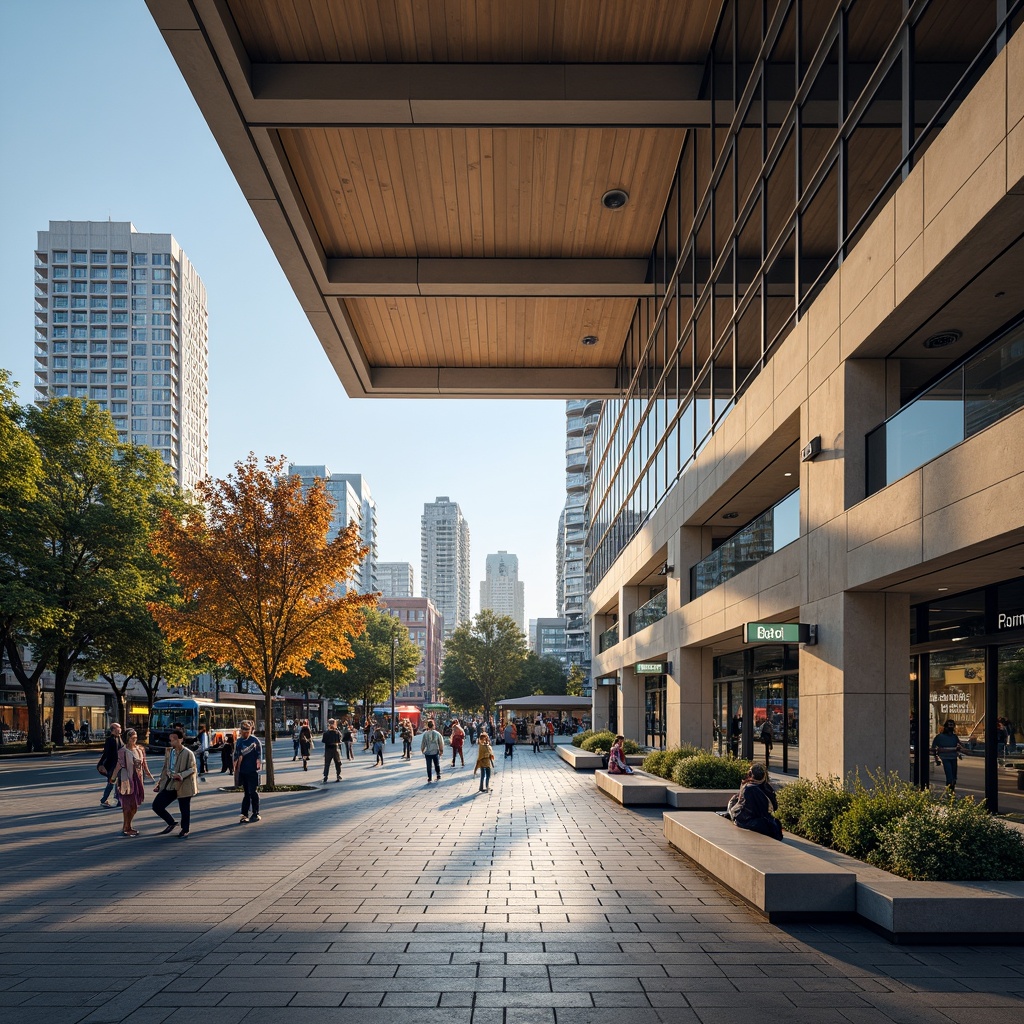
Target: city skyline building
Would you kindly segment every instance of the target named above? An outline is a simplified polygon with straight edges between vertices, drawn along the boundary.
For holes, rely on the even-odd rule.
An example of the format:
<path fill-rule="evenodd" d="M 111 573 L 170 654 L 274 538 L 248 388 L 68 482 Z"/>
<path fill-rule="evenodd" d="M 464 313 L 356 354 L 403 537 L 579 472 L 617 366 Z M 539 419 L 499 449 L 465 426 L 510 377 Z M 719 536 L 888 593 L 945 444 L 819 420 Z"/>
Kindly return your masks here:
<path fill-rule="evenodd" d="M 514 620 L 521 632 L 525 632 L 525 589 L 524 582 L 518 579 L 519 563 L 517 555 L 503 550 L 487 555 L 485 561 L 485 578 L 480 584 L 480 610 L 488 609 L 499 615 L 508 616 Z"/>
<path fill-rule="evenodd" d="M 421 596 L 432 600 L 444 619 L 444 635 L 446 640 L 458 625 L 469 620 L 471 616 L 470 530 L 459 505 L 447 496 L 439 496 L 432 502 L 425 502 L 421 523 Z"/>
<path fill-rule="evenodd" d="M 317 478 L 324 480 L 325 489 L 336 504 L 327 538 L 332 539 L 351 522 L 356 522 L 360 532 L 360 542 L 367 550 L 352 578 L 345 583 L 344 590 L 367 594 L 377 592 L 377 510 L 365 478 L 358 474 L 334 473 L 324 464 L 290 464 L 288 473 L 299 476 L 304 490 L 308 490 Z"/>
<path fill-rule="evenodd" d="M 536 641 L 534 649 L 538 657 L 550 657 L 557 658 L 567 673 L 572 663 L 569 658 L 567 651 L 567 642 L 566 621 L 565 617 L 541 617 L 536 620 Z"/>
<path fill-rule="evenodd" d="M 209 388 L 207 296 L 203 281 L 172 234 L 137 232 L 132 222 L 50 221 L 48 230 L 38 232 L 35 254 L 35 390 L 37 404 L 57 396 L 92 400 L 111 414 L 121 441 L 155 448 L 172 470 L 179 485 L 188 492 L 209 472 Z"/>
<path fill-rule="evenodd" d="M 587 613 L 588 581 L 584 559 L 584 548 L 587 531 L 587 504 L 591 480 L 588 454 L 603 404 L 600 400 L 590 399 L 566 401 L 566 502 L 559 519 L 559 532 L 556 542 L 556 557 L 557 615 L 565 618 L 565 651 L 568 665 L 579 665 L 584 677 L 584 695 L 591 694 L 591 642 L 590 619 Z"/>
<path fill-rule="evenodd" d="M 412 564 L 407 562 L 377 562 L 377 574 L 378 588 L 384 598 L 412 597 L 415 595 L 414 584 L 414 568 Z"/>
<path fill-rule="evenodd" d="M 405 626 L 411 639 L 421 650 L 421 658 L 416 668 L 416 681 L 396 692 L 396 698 L 404 702 L 433 702 L 437 700 L 443 654 L 443 617 L 429 598 L 409 596 L 382 598 L 382 604 L 388 612 Z"/>

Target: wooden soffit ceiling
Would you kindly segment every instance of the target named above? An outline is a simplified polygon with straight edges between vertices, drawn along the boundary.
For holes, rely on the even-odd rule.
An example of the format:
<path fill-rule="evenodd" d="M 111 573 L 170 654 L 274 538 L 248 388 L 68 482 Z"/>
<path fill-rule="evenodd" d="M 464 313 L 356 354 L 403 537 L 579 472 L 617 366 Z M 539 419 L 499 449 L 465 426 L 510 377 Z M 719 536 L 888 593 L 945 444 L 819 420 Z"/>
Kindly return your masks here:
<path fill-rule="evenodd" d="M 208 0 L 147 0 L 153 16 L 347 392 L 353 396 L 610 396 L 616 394 L 616 371 L 637 299 L 651 294 L 648 265 L 687 126 L 706 123 L 710 113 L 700 93 L 704 62 L 723 0 Z M 624 208 L 609 211 L 600 200 L 609 189 L 624 189 L 630 197 Z"/>

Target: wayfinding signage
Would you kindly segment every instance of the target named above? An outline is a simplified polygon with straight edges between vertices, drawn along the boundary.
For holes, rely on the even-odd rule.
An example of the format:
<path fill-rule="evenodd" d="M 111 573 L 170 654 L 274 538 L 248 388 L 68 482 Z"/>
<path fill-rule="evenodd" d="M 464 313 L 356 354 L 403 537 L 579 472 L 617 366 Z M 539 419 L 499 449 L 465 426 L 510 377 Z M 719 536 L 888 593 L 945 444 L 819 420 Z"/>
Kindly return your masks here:
<path fill-rule="evenodd" d="M 745 642 L 749 644 L 772 643 L 793 643 L 812 644 L 816 642 L 817 624 L 799 623 L 746 623 L 745 628 Z"/>
<path fill-rule="evenodd" d="M 635 672 L 639 675 L 658 675 L 667 674 L 666 662 L 639 662 L 634 667 Z"/>

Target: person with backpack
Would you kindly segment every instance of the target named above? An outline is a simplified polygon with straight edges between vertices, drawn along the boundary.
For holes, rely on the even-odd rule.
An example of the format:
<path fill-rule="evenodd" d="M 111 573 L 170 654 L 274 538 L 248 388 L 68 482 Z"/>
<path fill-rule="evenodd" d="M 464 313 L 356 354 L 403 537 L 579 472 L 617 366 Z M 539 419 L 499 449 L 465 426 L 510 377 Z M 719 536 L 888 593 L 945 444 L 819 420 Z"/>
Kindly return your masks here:
<path fill-rule="evenodd" d="M 378 726 L 373 730 L 372 737 L 372 749 L 376 759 L 373 767 L 384 766 L 384 749 L 386 737 L 382 728 Z"/>
<path fill-rule="evenodd" d="M 347 718 L 342 725 L 341 736 L 344 745 L 347 760 L 354 760 L 353 748 L 353 744 L 356 737 L 351 724 Z"/>
<path fill-rule="evenodd" d="M 412 743 L 414 735 L 412 724 L 408 719 L 403 719 L 400 724 L 400 735 L 402 740 L 403 748 L 402 759 L 411 760 Z"/>
<path fill-rule="evenodd" d="M 440 766 L 440 756 L 444 750 L 444 741 L 441 733 L 436 730 L 434 719 L 429 719 L 426 724 L 427 728 L 421 737 L 421 752 L 426 759 L 427 779 L 429 785 L 433 781 L 432 771 L 436 773 L 439 782 L 441 777 Z"/>
<path fill-rule="evenodd" d="M 343 737 L 338 729 L 335 719 L 328 719 L 328 727 L 322 735 L 322 742 L 324 749 L 323 783 L 327 782 L 331 765 L 333 764 L 336 774 L 336 782 L 341 782 L 341 769 L 340 746 Z"/>
<path fill-rule="evenodd" d="M 302 760 L 303 771 L 308 771 L 308 763 L 311 753 L 313 745 L 313 737 L 308 720 L 303 720 L 299 734 L 300 755 Z"/>
<path fill-rule="evenodd" d="M 481 733 L 479 738 L 477 759 L 474 771 L 474 776 L 479 769 L 481 775 L 479 792 L 490 792 L 490 783 L 494 762 L 494 754 L 486 733 Z"/>

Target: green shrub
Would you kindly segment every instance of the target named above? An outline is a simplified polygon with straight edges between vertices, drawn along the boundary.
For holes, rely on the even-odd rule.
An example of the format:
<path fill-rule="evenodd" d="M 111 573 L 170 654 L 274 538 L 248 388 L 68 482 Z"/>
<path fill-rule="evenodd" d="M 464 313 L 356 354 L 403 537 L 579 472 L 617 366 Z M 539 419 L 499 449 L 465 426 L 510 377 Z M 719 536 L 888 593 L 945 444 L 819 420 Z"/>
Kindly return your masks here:
<path fill-rule="evenodd" d="M 685 743 L 680 747 L 654 751 L 645 758 L 642 766 L 642 770 L 666 779 L 671 779 L 676 765 L 682 760 L 702 752 L 701 749 Z"/>
<path fill-rule="evenodd" d="M 581 747 L 584 741 L 588 738 L 595 734 L 593 730 L 585 730 L 574 735 L 571 740 L 572 746 Z"/>
<path fill-rule="evenodd" d="M 896 771 L 887 775 L 875 776 L 868 772 L 871 788 L 865 788 L 858 775 L 852 782 L 852 798 L 849 808 L 833 823 L 832 842 L 837 850 L 864 861 L 871 861 L 878 845 L 879 832 L 906 814 L 926 810 L 931 802 L 926 792 L 901 779 Z"/>
<path fill-rule="evenodd" d="M 669 750 L 656 750 L 645 757 L 641 767 L 644 772 L 665 778 L 665 768 L 666 760 L 669 754 Z"/>
<path fill-rule="evenodd" d="M 688 788 L 705 789 L 737 789 L 750 767 L 749 761 L 727 757 L 719 757 L 705 750 L 677 761 L 672 776 L 674 783 Z"/>
<path fill-rule="evenodd" d="M 606 730 L 605 731 L 593 732 L 583 740 L 580 745 L 583 750 L 589 752 L 597 752 L 599 748 L 603 752 L 607 752 L 613 744 L 615 739 L 615 734 Z"/>
<path fill-rule="evenodd" d="M 640 747 L 636 742 L 630 739 L 624 739 L 623 744 L 623 753 L 626 755 L 636 755 L 640 753 Z"/>
<path fill-rule="evenodd" d="M 873 861 L 886 869 L 910 879 L 935 881 L 950 880 L 966 881 L 979 880 L 1024 880 L 1024 835 L 988 814 L 985 807 L 968 798 L 941 803 L 933 803 L 903 815 L 881 829 Z"/>
<path fill-rule="evenodd" d="M 803 800 L 797 826 L 793 831 L 822 846 L 831 847 L 833 843 L 834 826 L 837 819 L 849 809 L 853 799 L 852 794 L 843 789 L 840 780 L 834 777 L 823 779 L 819 777 L 811 786 L 811 790 Z"/>
<path fill-rule="evenodd" d="M 814 790 L 814 784 L 804 779 L 797 779 L 777 791 L 778 807 L 776 816 L 784 829 L 796 833 L 804 804 Z"/>

